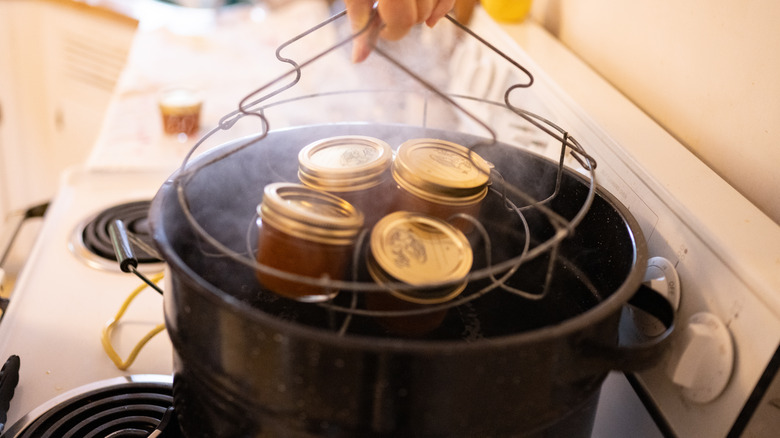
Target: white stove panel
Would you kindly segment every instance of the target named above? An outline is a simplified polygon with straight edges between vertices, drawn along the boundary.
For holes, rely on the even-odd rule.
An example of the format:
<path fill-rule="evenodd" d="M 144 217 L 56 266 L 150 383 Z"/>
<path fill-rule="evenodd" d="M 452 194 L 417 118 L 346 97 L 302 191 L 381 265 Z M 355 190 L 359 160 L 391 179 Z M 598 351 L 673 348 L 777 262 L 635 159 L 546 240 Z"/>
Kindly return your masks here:
<path fill-rule="evenodd" d="M 603 128 L 538 67 L 534 59 L 482 14 L 475 14 L 472 27 L 534 73 L 534 90 L 554 113 L 556 122 L 570 132 L 597 161 L 597 182 L 618 198 L 636 217 L 648 242 L 650 257 L 660 256 L 669 260 L 680 274 L 681 302 L 677 317 L 677 337 L 670 352 L 657 366 L 636 377 L 673 435 L 684 437 L 692 436 L 723 437 L 729 433 L 780 344 L 780 271 L 777 267 L 780 244 L 780 228 L 676 141 L 660 141 L 663 131 L 586 67 L 569 59 L 572 55 L 561 48 L 558 42 L 530 40 L 550 53 L 548 63 L 564 68 L 557 73 L 585 99 L 608 122 L 613 123 L 608 131 Z M 695 382 L 695 376 L 714 371 L 713 363 L 724 362 L 719 371 L 727 374 L 724 391 L 705 403 L 690 394 L 703 389 L 685 389 L 671 380 L 680 358 L 698 358 L 711 333 L 691 324 L 692 315 L 706 311 L 725 325 L 735 357 L 731 363 L 718 353 L 695 364 L 693 360 L 680 368 L 676 377 L 679 383 L 703 385 L 706 391 L 716 385 L 712 382 Z M 630 423 L 634 417 L 646 415 L 630 403 L 614 405 L 610 415 Z M 618 135 L 625 143 L 618 142 L 613 135 Z"/>
<path fill-rule="evenodd" d="M 638 219 L 648 244 L 650 257 L 661 256 L 672 262 L 680 278 L 681 302 L 677 315 L 677 337 L 669 354 L 653 369 L 638 374 L 639 380 L 677 436 L 726 436 L 734 423 L 780 343 L 780 310 L 764 299 L 768 291 L 750 283 L 749 275 L 730 262 L 728 251 L 716 237 L 707 235 L 708 230 L 675 206 L 673 199 L 663 198 L 664 192 L 636 167 L 630 167 L 622 153 L 615 148 L 600 150 L 600 146 L 610 146 L 608 137 L 596 133 L 589 141 L 588 131 L 572 127 L 572 131 L 580 133 L 579 138 L 597 158 L 599 183 L 621 200 Z M 731 375 L 723 393 L 706 402 L 697 401 L 687 396 L 685 388 L 672 382 L 671 371 L 683 353 L 683 340 L 680 334 L 690 327 L 690 318 L 698 312 L 707 312 L 717 317 L 726 327 L 733 343 L 735 358 L 721 371 Z M 692 363 L 683 367 L 699 367 L 688 371 L 694 374 L 702 374 L 711 370 L 719 360 L 718 355 L 704 359 L 702 364 Z M 780 246 L 780 227 L 765 235 L 766 241 Z"/>
<path fill-rule="evenodd" d="M 141 284 L 141 280 L 131 274 L 96 269 L 88 266 L 74 256 L 68 246 L 73 230 L 84 218 L 105 208 L 122 202 L 151 199 L 166 178 L 167 174 L 140 172 L 99 172 L 74 169 L 63 175 L 60 191 L 49 208 L 41 233 L 14 290 L 9 307 L 0 324 L 0 356 L 19 355 L 21 360 L 20 379 L 11 403 L 7 424 L 12 424 L 26 413 L 49 400 L 79 386 L 108 378 L 133 374 L 171 374 L 172 359 L 170 342 L 165 332 L 159 333 L 144 348 L 128 371 L 118 371 L 101 347 L 101 331 L 108 320 L 114 317 L 127 296 Z M 148 288 L 134 300 L 112 335 L 113 344 L 121 357 L 126 358 L 134 345 L 152 328 L 163 321 L 162 296 Z"/>

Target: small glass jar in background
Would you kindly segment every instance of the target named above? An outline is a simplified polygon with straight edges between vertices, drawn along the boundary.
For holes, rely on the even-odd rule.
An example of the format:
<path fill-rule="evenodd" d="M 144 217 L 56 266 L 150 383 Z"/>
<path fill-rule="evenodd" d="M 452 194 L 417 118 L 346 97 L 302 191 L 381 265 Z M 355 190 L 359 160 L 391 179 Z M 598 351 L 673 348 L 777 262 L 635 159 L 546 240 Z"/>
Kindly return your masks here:
<path fill-rule="evenodd" d="M 200 128 L 200 120 L 202 105 L 202 100 L 199 94 L 194 90 L 183 88 L 172 88 L 164 90 L 160 93 L 158 103 L 162 118 L 162 122 L 164 133 L 168 135 L 178 135 L 183 134 L 187 136 L 191 136 L 197 133 Z"/>
<path fill-rule="evenodd" d="M 387 189 L 391 187 L 390 167 L 393 157 L 391 146 L 380 139 L 366 136 L 349 135 L 323 139 L 310 144 L 303 148 L 298 155 L 299 167 L 298 175 L 301 182 L 309 187 L 331 193 L 342 198 L 360 210 L 365 215 L 365 226 L 370 227 L 388 212 Z"/>
<path fill-rule="evenodd" d="M 414 139 L 403 143 L 398 149 L 392 168 L 392 175 L 398 187 L 398 194 L 394 211 L 402 210 L 420 212 L 448 221 L 454 215 L 460 213 L 478 217 L 480 205 L 487 193 L 492 165 L 462 145 L 438 139 Z M 473 224 L 465 219 L 455 219 L 451 222 L 460 230 L 467 232 L 473 228 Z"/>
<path fill-rule="evenodd" d="M 432 305 L 445 303 L 457 297 L 466 287 L 466 277 L 472 266 L 473 254 L 465 235 L 447 222 L 424 214 L 400 211 L 392 213 L 381 219 L 373 228 L 370 238 L 370 249 L 366 257 L 366 267 L 373 280 L 379 284 L 388 286 L 388 292 L 369 292 L 365 294 L 366 308 L 385 313 L 376 320 L 387 329 L 397 334 L 413 336 L 421 336 L 439 327 L 446 316 L 447 308 L 416 314 L 394 316 L 392 312 L 424 309 Z M 411 285 L 415 288 L 393 288 L 392 284 Z"/>
<path fill-rule="evenodd" d="M 257 263 L 288 273 L 311 278 L 325 278 L 344 281 L 347 277 L 356 239 L 363 225 L 363 215 L 349 203 L 339 197 L 295 183 L 275 183 L 265 186 L 263 199 L 257 210 L 258 242 Z M 265 288 L 280 295 L 306 302 L 325 301 L 335 296 L 338 292 L 329 288 L 307 284 L 258 271 L 257 278 Z"/>

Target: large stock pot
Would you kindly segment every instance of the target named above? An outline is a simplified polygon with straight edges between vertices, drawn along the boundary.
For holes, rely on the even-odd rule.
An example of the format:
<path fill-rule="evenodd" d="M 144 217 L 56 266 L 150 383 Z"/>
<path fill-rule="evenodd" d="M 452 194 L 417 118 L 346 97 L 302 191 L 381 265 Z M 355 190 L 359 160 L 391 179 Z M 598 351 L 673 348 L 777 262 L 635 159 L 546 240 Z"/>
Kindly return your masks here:
<path fill-rule="evenodd" d="M 527 223 L 532 246 L 556 235 L 547 215 L 530 210 L 522 218 L 507 212 L 500 188 L 486 198 L 478 219 L 488 229 L 493 260 L 485 260 L 481 236 L 469 236 L 475 247 L 475 273 L 464 295 L 498 281 L 486 271 L 511 272 L 504 284 L 472 301 L 450 308 L 441 327 L 423 337 L 405 337 L 386 332 L 370 315 L 347 315 L 332 307 L 294 301 L 263 290 L 258 283 L 252 265 L 238 262 L 202 237 L 202 230 L 239 255 L 251 252 L 254 215 L 266 183 L 296 180 L 298 151 L 310 142 L 335 135 L 371 135 L 396 146 L 409 138 L 434 137 L 470 146 L 483 140 L 455 132 L 400 125 L 364 124 L 337 124 L 300 127 L 270 132 L 267 137 L 246 147 L 234 140 L 190 163 L 200 169 L 185 181 L 175 175 L 156 194 L 150 213 L 154 239 L 169 267 L 165 299 L 166 325 L 174 347 L 174 399 L 183 430 L 188 437 L 226 436 L 291 437 L 414 437 L 590 436 L 601 384 L 610 370 L 633 370 L 652 365 L 661 354 L 673 325 L 672 311 L 664 300 L 641 285 L 648 255 L 640 228 L 628 211 L 609 194 L 599 190 L 581 223 L 557 246 L 513 267 L 497 267 L 520 252 Z M 498 142 L 477 151 L 495 165 L 504 182 L 525 191 L 537 200 L 554 193 L 558 163 Z M 567 219 L 577 214 L 590 190 L 585 178 L 569 170 L 562 171 L 559 191 L 547 204 L 555 214 Z M 663 321 L 667 332 L 655 338 L 621 342 L 620 328 L 628 307 L 637 307 Z M 531 300 L 509 291 L 518 289 L 540 294 L 549 273 L 549 289 L 543 299 Z M 336 298 L 348 302 L 352 294 L 347 289 Z"/>

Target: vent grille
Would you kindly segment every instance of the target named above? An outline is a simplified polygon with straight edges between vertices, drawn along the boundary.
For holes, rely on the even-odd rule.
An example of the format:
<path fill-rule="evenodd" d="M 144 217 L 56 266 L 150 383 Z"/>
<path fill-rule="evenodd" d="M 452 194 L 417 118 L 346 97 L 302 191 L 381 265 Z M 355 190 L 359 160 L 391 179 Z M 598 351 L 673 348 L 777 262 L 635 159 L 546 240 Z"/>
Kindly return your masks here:
<path fill-rule="evenodd" d="M 93 36 L 87 36 L 71 33 L 66 35 L 60 41 L 60 49 L 62 54 L 63 70 L 68 79 L 92 87 L 112 92 L 125 63 L 128 52 L 125 47 L 113 44 L 109 41 L 103 42 Z"/>

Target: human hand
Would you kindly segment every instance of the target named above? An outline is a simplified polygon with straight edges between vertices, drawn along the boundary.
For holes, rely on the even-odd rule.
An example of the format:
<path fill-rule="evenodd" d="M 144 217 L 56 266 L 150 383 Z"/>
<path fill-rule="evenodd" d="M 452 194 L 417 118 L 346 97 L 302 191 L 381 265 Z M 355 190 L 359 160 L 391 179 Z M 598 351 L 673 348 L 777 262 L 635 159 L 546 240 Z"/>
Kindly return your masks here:
<path fill-rule="evenodd" d="M 367 58 L 369 54 L 377 36 L 390 40 L 398 40 L 404 37 L 414 25 L 424 23 L 431 28 L 452 9 L 456 0 L 378 0 L 377 5 L 377 13 L 368 30 L 354 39 L 352 56 L 353 62 L 361 62 Z M 372 17 L 374 0 L 344 0 L 353 32 L 356 32 L 364 28 Z M 381 30 L 376 32 L 381 25 Z"/>

